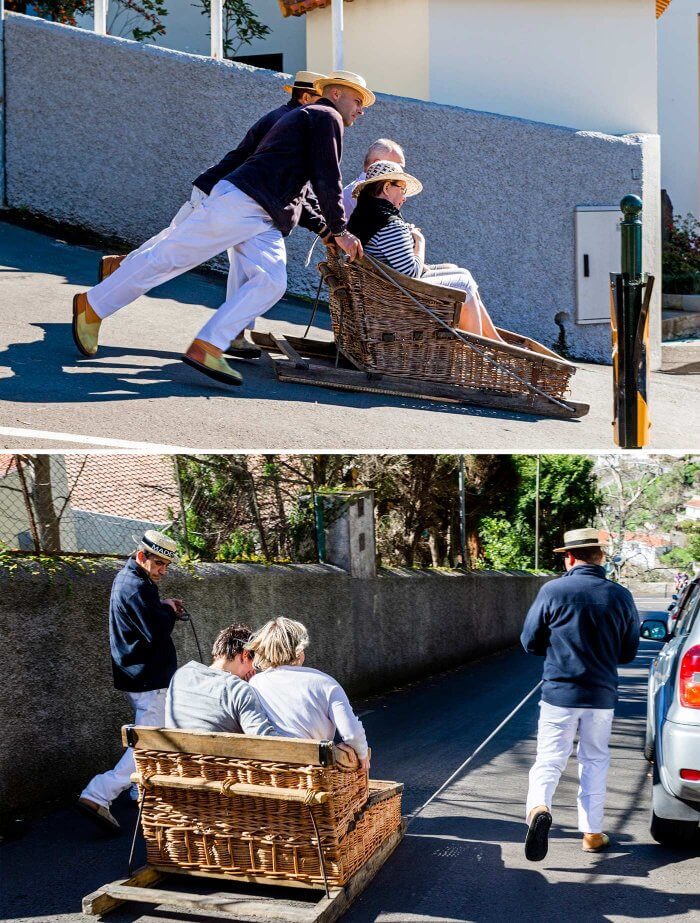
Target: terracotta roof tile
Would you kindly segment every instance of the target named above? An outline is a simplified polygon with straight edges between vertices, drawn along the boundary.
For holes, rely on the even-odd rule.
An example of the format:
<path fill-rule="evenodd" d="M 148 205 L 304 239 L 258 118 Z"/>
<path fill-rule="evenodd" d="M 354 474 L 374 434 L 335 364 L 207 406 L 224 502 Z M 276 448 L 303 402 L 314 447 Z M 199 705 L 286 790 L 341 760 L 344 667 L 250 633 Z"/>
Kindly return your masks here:
<path fill-rule="evenodd" d="M 286 17 L 291 16 L 301 16 L 316 9 L 321 9 L 331 5 L 332 0 L 278 0 L 282 15 Z M 655 0 L 656 13 L 656 17 L 659 18 L 671 3 L 671 0 Z M 352 0 L 345 0 L 345 2 L 352 2 Z"/>
<path fill-rule="evenodd" d="M 179 506 L 178 490 L 172 460 L 169 456 L 147 455 L 143 456 L 121 455 L 117 456 L 75 455 L 65 455 L 67 480 L 69 489 L 75 484 L 71 497 L 71 504 L 74 509 L 165 524 L 177 513 Z"/>
<path fill-rule="evenodd" d="M 282 15 L 286 17 L 291 16 L 301 16 L 315 9 L 319 9 L 327 7 L 331 5 L 331 0 L 278 0 Z M 352 0 L 345 0 L 345 2 L 352 2 Z"/>

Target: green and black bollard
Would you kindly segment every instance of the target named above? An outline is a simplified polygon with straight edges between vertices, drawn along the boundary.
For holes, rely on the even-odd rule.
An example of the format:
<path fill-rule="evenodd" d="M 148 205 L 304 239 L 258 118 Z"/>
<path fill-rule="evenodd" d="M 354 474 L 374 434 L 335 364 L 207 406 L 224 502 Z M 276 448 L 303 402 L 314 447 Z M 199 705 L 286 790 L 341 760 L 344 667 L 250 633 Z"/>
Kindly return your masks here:
<path fill-rule="evenodd" d="M 642 273 L 642 200 L 634 195 L 626 195 L 619 204 L 624 216 L 621 223 L 622 273 L 610 275 L 613 371 L 614 375 L 614 442 L 621 448 L 634 449 L 642 448 L 646 445 L 650 425 L 648 395 L 649 309 L 655 277 Z"/>

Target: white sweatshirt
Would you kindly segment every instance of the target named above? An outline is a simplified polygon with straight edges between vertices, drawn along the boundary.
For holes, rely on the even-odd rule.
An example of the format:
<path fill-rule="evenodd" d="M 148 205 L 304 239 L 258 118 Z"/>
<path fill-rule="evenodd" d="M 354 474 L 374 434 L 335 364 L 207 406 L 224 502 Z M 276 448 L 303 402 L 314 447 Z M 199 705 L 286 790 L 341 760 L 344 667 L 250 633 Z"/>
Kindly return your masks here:
<path fill-rule="evenodd" d="M 362 724 L 355 715 L 344 690 L 332 677 L 320 671 L 302 666 L 281 666 L 256 674 L 249 682 L 255 690 L 270 721 L 286 736 L 326 740 L 333 740 L 336 730 L 344 742 L 351 746 L 361 759 L 368 754 L 367 740 Z"/>

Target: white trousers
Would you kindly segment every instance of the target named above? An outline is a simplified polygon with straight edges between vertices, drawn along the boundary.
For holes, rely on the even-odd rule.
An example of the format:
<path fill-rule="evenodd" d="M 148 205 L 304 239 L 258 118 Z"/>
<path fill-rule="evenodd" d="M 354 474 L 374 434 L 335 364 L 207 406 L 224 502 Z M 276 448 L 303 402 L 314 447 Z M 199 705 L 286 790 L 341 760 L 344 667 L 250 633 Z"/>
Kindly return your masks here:
<path fill-rule="evenodd" d="M 578 813 L 578 829 L 584 833 L 603 833 L 603 818 L 607 776 L 610 760 L 609 744 L 614 709 L 573 708 L 559 707 L 541 701 L 538 728 L 536 760 L 530 771 L 526 811 L 526 817 L 533 807 L 544 804 L 551 809 L 553 795 L 572 751 L 577 730 L 579 737 L 577 756 L 579 768 Z"/>
<path fill-rule="evenodd" d="M 109 807 L 112 801 L 131 785 L 130 776 L 136 770 L 132 748 L 126 748 L 120 759 L 114 768 L 104 773 L 94 776 L 80 795 L 102 806 Z M 138 693 L 126 693 L 134 709 L 134 724 L 141 725 L 163 727 L 165 723 L 166 688 Z"/>
<path fill-rule="evenodd" d="M 208 195 L 197 187 L 193 186 L 190 198 L 184 203 L 175 215 L 169 226 L 145 242 L 137 249 L 129 253 L 122 262 L 128 262 L 135 255 L 149 249 L 161 240 L 167 238 L 174 229 L 194 213 L 196 209 L 201 207 Z M 229 270 L 227 278 L 226 301 L 230 300 L 236 292 L 239 286 L 248 278 L 242 256 L 237 248 L 233 247 L 227 250 L 229 262 Z M 253 320 L 249 325 L 251 330 L 255 324 Z"/>
<path fill-rule="evenodd" d="M 286 289 L 286 253 L 283 239 L 268 213 L 252 199 L 227 181 L 220 181 L 210 195 L 183 220 L 160 234 L 154 244 L 131 254 L 114 273 L 87 293 L 89 303 L 100 318 L 106 318 L 151 289 L 199 265 L 224 250 L 236 249 L 236 278 L 223 303 L 196 336 L 223 350 L 259 315 L 270 309 L 283 295 Z"/>
<path fill-rule="evenodd" d="M 469 271 L 458 267 L 444 268 L 438 264 L 437 266 L 426 268 L 423 274 L 420 278 L 431 283 L 464 291 L 466 296 L 465 300 L 467 301 L 474 297 L 478 290 L 478 285 Z"/>

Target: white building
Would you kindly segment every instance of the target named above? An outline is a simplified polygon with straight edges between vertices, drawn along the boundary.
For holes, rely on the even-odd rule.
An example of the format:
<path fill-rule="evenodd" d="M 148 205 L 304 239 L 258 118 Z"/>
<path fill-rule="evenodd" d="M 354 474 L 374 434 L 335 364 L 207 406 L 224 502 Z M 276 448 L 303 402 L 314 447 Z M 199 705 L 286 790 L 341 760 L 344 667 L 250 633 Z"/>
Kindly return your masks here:
<path fill-rule="evenodd" d="M 683 520 L 700 521 L 700 497 L 695 497 L 685 503 L 684 512 L 680 518 Z"/>
<path fill-rule="evenodd" d="M 621 543 L 616 535 L 611 536 L 609 532 L 599 531 L 600 540 L 611 544 L 615 553 L 619 554 L 623 563 L 628 563 L 635 567 L 643 569 L 653 569 L 661 566 L 660 557 L 672 549 L 673 543 L 670 536 L 666 534 L 649 534 L 641 532 L 626 532 Z"/>
<path fill-rule="evenodd" d="M 355 0 L 344 7 L 344 45 L 346 66 L 363 74 L 375 90 L 581 129 L 614 134 L 657 131 L 656 16 L 671 0 L 503 0 Z M 331 9 L 326 5 L 307 14 L 307 64 L 310 69 L 324 71 L 331 66 Z"/>
<path fill-rule="evenodd" d="M 673 203 L 674 213 L 684 215 L 690 212 L 700 219 L 700 0 L 674 0 L 659 22 L 658 33 L 659 78 L 658 82 L 659 102 L 659 129 L 661 136 L 662 187 L 667 190 Z"/>

